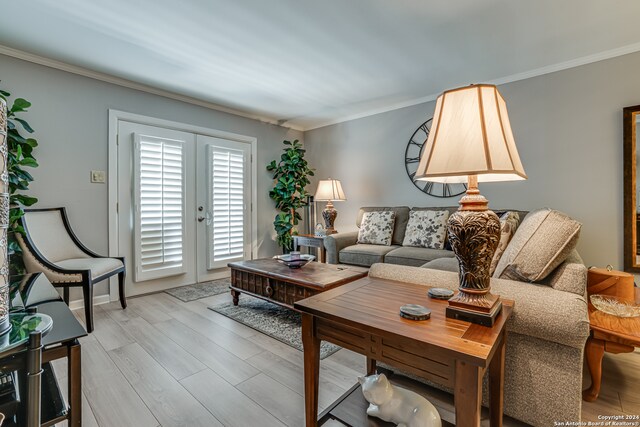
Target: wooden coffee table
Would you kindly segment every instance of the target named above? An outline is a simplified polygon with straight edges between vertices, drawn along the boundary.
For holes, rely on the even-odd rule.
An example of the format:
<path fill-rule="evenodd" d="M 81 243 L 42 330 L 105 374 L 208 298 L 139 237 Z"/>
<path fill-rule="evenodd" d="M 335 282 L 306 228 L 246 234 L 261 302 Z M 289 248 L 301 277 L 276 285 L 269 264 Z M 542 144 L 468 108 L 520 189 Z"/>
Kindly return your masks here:
<path fill-rule="evenodd" d="M 513 301 L 502 299 L 503 309 L 492 328 L 445 317 L 446 301 L 428 299 L 426 286 L 367 277 L 296 303 L 295 308 L 302 312 L 304 355 L 305 413 L 307 427 L 317 426 L 317 418 L 320 340 L 326 340 L 366 356 L 368 374 L 375 373 L 377 360 L 436 383 L 454 389 L 456 426 L 480 426 L 482 394 L 482 380 L 485 370 L 489 369 L 491 427 L 502 425 L 504 368 L 506 335 L 505 323 L 513 311 Z M 431 319 L 419 323 L 399 317 L 399 307 L 409 303 L 421 304 L 432 310 Z"/>
<path fill-rule="evenodd" d="M 602 361 L 605 351 L 616 354 L 632 352 L 636 347 L 640 347 L 640 317 L 632 318 L 622 318 L 607 314 L 596 309 L 593 305 L 589 302 L 589 316 L 591 332 L 586 344 L 585 355 L 592 382 L 591 386 L 583 392 L 583 400 L 591 402 L 597 399 L 600 391 L 602 375 Z M 640 304 L 640 288 L 635 288 L 635 301 Z"/>
<path fill-rule="evenodd" d="M 259 259 L 232 263 L 227 264 L 231 269 L 231 291 L 234 305 L 238 305 L 240 293 L 243 293 L 275 303 L 293 310 L 295 302 L 359 279 L 367 275 L 369 269 L 358 267 L 312 262 L 299 269 L 292 269 L 273 259 Z"/>

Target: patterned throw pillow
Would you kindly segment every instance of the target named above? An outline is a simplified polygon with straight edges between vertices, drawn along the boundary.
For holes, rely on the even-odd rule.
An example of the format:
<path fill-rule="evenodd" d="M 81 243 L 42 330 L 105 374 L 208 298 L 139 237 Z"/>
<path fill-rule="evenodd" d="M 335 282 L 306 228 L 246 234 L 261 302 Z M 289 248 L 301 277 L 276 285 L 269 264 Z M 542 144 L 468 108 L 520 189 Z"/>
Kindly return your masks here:
<path fill-rule="evenodd" d="M 394 230 L 395 212 L 391 211 L 374 211 L 364 213 L 358 235 L 358 239 L 357 243 L 363 244 L 384 245 L 388 246 L 391 244 L 392 236 Z"/>
<path fill-rule="evenodd" d="M 518 212 L 507 211 L 500 217 L 501 229 L 501 234 L 500 239 L 490 266 L 490 275 L 494 275 L 493 274 L 501 257 L 516 231 L 518 225 L 520 220 Z"/>
<path fill-rule="evenodd" d="M 430 210 L 411 210 L 409 220 L 406 229 L 403 246 L 422 247 L 436 249 L 443 249 L 445 241 L 449 212 L 445 210 L 440 211 Z"/>

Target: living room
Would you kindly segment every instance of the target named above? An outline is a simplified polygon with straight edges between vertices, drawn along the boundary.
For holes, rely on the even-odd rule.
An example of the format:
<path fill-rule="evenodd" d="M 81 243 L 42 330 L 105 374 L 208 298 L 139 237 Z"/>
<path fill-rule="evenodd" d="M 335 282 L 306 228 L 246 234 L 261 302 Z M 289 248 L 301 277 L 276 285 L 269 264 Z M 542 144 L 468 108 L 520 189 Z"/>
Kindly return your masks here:
<path fill-rule="evenodd" d="M 51 371 L 66 402 L 54 425 L 121 426 L 356 425 L 345 413 L 372 425 L 389 425 L 366 413 L 365 396 L 357 386 L 360 376 L 384 373 L 397 390 L 416 390 L 418 405 L 435 405 L 438 421 L 444 424 L 536 425 L 621 422 L 640 425 L 639 318 L 606 317 L 589 299 L 608 277 L 617 282 L 605 292 L 631 295 L 631 309 L 638 313 L 636 219 L 635 123 L 640 87 L 634 76 L 640 64 L 640 33 L 635 22 L 640 6 L 631 0 L 516 3 L 498 0 L 456 2 L 329 2 L 189 1 L 176 5 L 116 0 L 105 6 L 77 1 L 3 4 L 0 9 L 6 18 L 0 29 L 0 88 L 9 108 L 9 153 L 32 137 L 38 144 L 17 155 L 28 159 L 10 192 L 38 199 L 11 199 L 13 213 L 26 208 L 24 219 L 11 215 L 10 234 L 23 223 L 28 229 L 8 249 L 21 251 L 25 271 L 43 275 L 29 278 L 69 307 L 80 331 L 60 342 L 53 314 L 53 329 L 43 334 L 44 385 Z M 407 290 L 386 295 L 430 308 L 432 319 L 410 321 L 397 315 L 400 305 L 386 308 L 381 295 L 367 300 L 373 316 L 376 309 L 393 311 L 392 320 L 414 332 L 440 321 L 449 331 L 465 325 L 473 331 L 495 330 L 494 341 L 480 344 L 482 332 L 465 339 L 470 354 L 489 347 L 480 371 L 499 393 L 482 390 L 482 374 L 473 386 L 455 383 L 467 374 L 423 384 L 419 368 L 404 379 L 380 349 L 379 358 L 321 327 L 318 288 L 299 284 L 313 281 L 314 268 L 333 268 L 324 285 L 329 295 L 389 281 L 401 281 Z M 488 326 L 444 316 L 450 306 L 427 296 L 427 287 L 464 291 L 461 246 L 456 246 L 451 224 L 471 174 L 478 177 L 480 191 L 502 220 L 511 211 L 519 216 L 509 238 L 524 241 L 522 225 L 558 219 L 544 239 L 562 246 L 562 258 L 532 257 L 545 274 L 491 274 L 491 289 L 503 302 Z M 494 156 L 493 141 L 507 147 L 514 177 L 486 181 L 477 168 L 445 186 L 429 170 L 438 160 L 433 141 L 444 132 L 444 98 L 476 88 L 480 98 L 473 112 L 499 119 L 483 123 L 484 150 Z M 396 258 L 390 251 L 405 249 L 405 230 L 419 211 L 442 212 L 437 256 L 409 250 Z M 306 162 L 302 193 L 274 192 L 276 171 L 267 166 L 295 150 Z M 145 208 L 176 213 L 163 186 L 180 187 L 178 222 L 161 226 L 163 261 L 152 269 L 157 235 L 147 234 Z M 373 254 L 358 253 L 368 212 L 392 212 L 389 240 L 373 245 Z M 86 264 L 71 264 L 78 279 L 60 278 L 65 250 L 88 262 L 94 251 L 115 266 L 82 276 Z M 159 145 L 180 178 L 155 188 L 149 186 Z M 228 198 L 216 206 L 222 161 L 241 180 L 223 189 Z M 314 254 L 315 261 L 291 271 L 271 258 L 283 255 L 283 242 L 289 259 Z M 287 269 L 278 276 L 261 276 L 241 263 L 252 261 Z M 301 220 L 276 216 L 293 200 L 282 195 L 303 196 L 295 208 Z M 388 342 L 401 339 L 401 328 L 390 325 L 383 336 Z M 606 321 L 618 328 L 604 339 L 597 322 Z M 414 353 L 425 357 L 444 331 Z M 238 217 L 218 225 L 216 208 Z M 345 330 L 374 331 L 351 319 Z M 425 287 L 420 298 L 412 300 L 413 285 Z M 38 215 L 55 214 L 55 223 L 37 220 Z M 493 380 L 491 361 L 505 372 Z M 497 121 L 501 124 L 497 139 L 488 138 Z M 320 194 L 323 183 L 332 185 L 332 195 Z M 41 414 L 51 397 L 42 391 Z M 340 407 L 352 399 L 365 407 Z M 508 240 L 501 249 L 505 271 Z"/>

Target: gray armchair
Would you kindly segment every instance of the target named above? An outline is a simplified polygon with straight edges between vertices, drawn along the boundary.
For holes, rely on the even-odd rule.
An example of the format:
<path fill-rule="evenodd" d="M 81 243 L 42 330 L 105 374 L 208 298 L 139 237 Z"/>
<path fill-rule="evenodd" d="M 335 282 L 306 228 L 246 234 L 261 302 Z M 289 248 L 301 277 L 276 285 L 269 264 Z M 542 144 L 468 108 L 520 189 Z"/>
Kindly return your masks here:
<path fill-rule="evenodd" d="M 81 287 L 83 291 L 87 332 L 93 332 L 93 285 L 118 274 L 120 303 L 123 309 L 127 307 L 124 287 L 126 275 L 124 257 L 106 257 L 98 255 L 87 248 L 81 243 L 71 228 L 65 209 L 64 207 L 43 209 L 25 209 L 25 214 L 20 220 L 25 232 L 24 236 L 17 234 L 17 239 L 23 251 L 23 258 L 27 272 L 43 272 L 53 285 L 64 289 L 63 294 L 65 302 L 69 305 L 69 287 Z"/>

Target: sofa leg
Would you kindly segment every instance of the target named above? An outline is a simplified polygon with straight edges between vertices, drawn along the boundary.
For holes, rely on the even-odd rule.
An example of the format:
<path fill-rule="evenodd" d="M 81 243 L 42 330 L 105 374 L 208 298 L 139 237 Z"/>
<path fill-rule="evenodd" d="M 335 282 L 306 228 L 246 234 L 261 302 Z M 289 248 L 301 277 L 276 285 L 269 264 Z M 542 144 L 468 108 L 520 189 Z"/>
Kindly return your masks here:
<path fill-rule="evenodd" d="M 92 333 L 94 328 L 93 321 L 93 285 L 90 283 L 83 287 L 84 300 L 84 304 L 86 323 L 86 328 L 88 333 Z"/>
<path fill-rule="evenodd" d="M 69 306 L 70 300 L 70 291 L 69 287 L 64 287 L 63 290 L 63 299 L 65 303 Z"/>
<path fill-rule="evenodd" d="M 122 309 L 126 309 L 127 305 L 125 293 L 125 283 L 126 273 L 127 272 L 123 271 L 119 273 L 118 274 L 118 275 L 119 297 L 122 308 Z"/>

